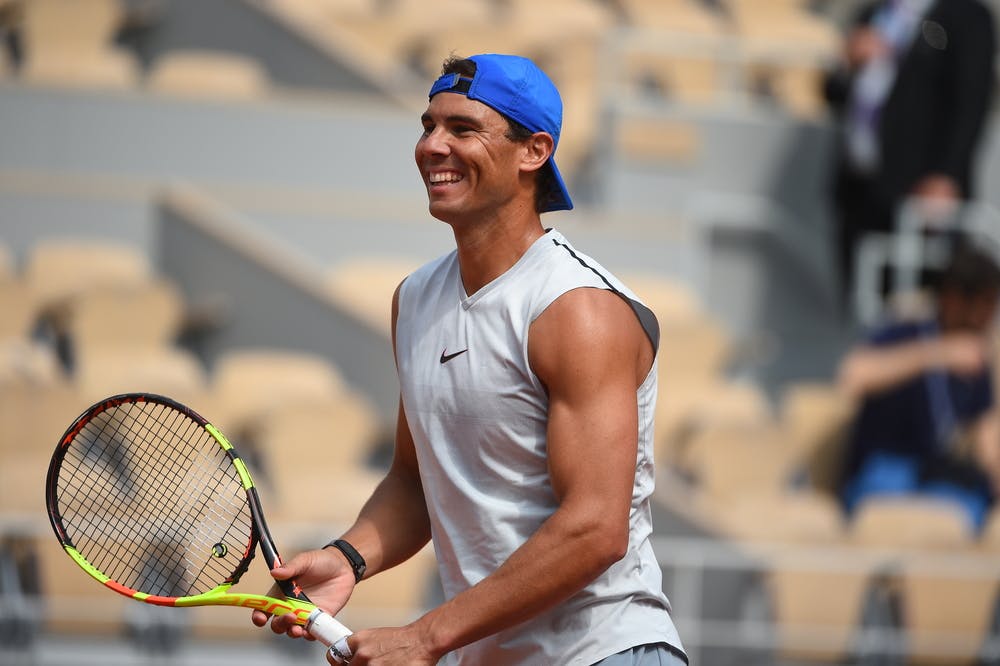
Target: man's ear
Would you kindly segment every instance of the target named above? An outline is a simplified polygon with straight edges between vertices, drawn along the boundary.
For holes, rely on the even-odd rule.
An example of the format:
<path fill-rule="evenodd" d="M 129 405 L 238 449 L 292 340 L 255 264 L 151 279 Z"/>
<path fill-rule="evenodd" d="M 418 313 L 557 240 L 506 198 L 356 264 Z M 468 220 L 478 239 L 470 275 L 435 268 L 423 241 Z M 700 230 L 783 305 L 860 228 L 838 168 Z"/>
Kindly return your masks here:
<path fill-rule="evenodd" d="M 522 160 L 522 170 L 531 172 L 536 171 L 542 167 L 548 160 L 554 151 L 555 145 L 553 137 L 546 132 L 536 132 L 524 143 L 525 147 L 524 156 Z"/>

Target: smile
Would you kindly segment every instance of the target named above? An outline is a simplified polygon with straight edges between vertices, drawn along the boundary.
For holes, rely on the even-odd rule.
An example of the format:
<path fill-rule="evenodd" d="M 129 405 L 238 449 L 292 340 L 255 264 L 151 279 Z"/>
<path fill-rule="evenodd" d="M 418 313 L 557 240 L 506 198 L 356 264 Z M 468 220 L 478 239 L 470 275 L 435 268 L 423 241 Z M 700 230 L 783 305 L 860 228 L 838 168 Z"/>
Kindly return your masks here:
<path fill-rule="evenodd" d="M 430 184 L 453 183 L 461 181 L 464 177 L 460 174 L 455 172 L 437 172 L 428 174 L 428 180 Z"/>

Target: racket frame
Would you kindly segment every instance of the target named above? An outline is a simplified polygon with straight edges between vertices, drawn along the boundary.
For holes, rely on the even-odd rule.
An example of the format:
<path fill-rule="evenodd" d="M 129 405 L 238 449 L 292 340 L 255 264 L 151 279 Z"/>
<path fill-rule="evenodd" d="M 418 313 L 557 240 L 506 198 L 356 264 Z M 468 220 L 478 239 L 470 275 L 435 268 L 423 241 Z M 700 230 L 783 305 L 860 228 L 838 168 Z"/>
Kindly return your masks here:
<path fill-rule="evenodd" d="M 296 622 L 311 631 L 317 622 L 328 626 L 332 620 L 337 636 L 315 636 L 328 645 L 351 633 L 312 603 L 297 584 L 290 580 L 275 580 L 286 599 L 279 599 L 265 595 L 229 591 L 247 570 L 258 546 L 270 570 L 282 563 L 265 520 L 259 496 L 248 469 L 236 450 L 221 431 L 192 409 L 168 397 L 151 393 L 125 393 L 106 398 L 86 409 L 69 427 L 60 439 L 49 466 L 46 482 L 46 505 L 50 521 L 56 536 L 66 553 L 88 574 L 107 588 L 132 599 L 153 605 L 179 607 L 212 606 L 236 606 L 259 610 L 275 616 L 292 614 Z M 252 522 L 251 537 L 246 552 L 230 577 L 213 589 L 200 594 L 180 597 L 157 596 L 132 589 L 113 580 L 93 565 L 76 549 L 65 528 L 58 507 L 57 485 L 60 467 L 66 451 L 83 428 L 97 415 L 125 404 L 142 402 L 157 404 L 179 411 L 205 429 L 226 453 L 237 472 L 246 493 Z"/>

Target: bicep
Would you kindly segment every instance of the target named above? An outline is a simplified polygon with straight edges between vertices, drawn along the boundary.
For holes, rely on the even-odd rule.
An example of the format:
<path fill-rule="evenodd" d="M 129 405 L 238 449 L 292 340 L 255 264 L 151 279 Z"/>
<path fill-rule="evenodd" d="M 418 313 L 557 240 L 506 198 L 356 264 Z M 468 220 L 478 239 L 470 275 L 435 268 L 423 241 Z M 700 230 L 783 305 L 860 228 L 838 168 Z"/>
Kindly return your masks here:
<path fill-rule="evenodd" d="M 637 374 L 652 356 L 651 348 L 633 312 L 617 295 L 599 289 L 578 289 L 561 296 L 533 323 L 529 335 L 529 354 L 533 369 L 547 387 L 549 402 L 547 437 L 550 472 L 554 490 L 561 504 L 574 504 L 585 510 L 607 511 L 615 507 L 614 516 L 627 518 L 634 481 L 638 441 Z"/>

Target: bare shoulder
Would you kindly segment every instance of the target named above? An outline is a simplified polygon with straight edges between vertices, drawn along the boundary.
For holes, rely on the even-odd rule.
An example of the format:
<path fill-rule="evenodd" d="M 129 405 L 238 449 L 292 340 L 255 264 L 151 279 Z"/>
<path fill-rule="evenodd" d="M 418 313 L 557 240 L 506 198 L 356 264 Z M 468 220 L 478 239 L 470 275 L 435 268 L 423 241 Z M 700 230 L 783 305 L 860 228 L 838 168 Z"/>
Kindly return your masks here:
<path fill-rule="evenodd" d="M 533 371 L 548 385 L 557 378 L 585 373 L 603 374 L 618 369 L 627 369 L 641 380 L 651 365 L 654 351 L 636 315 L 629 304 L 615 292 L 605 289 L 583 287 L 568 291 L 553 302 L 531 325 L 528 344 L 529 357 Z"/>

